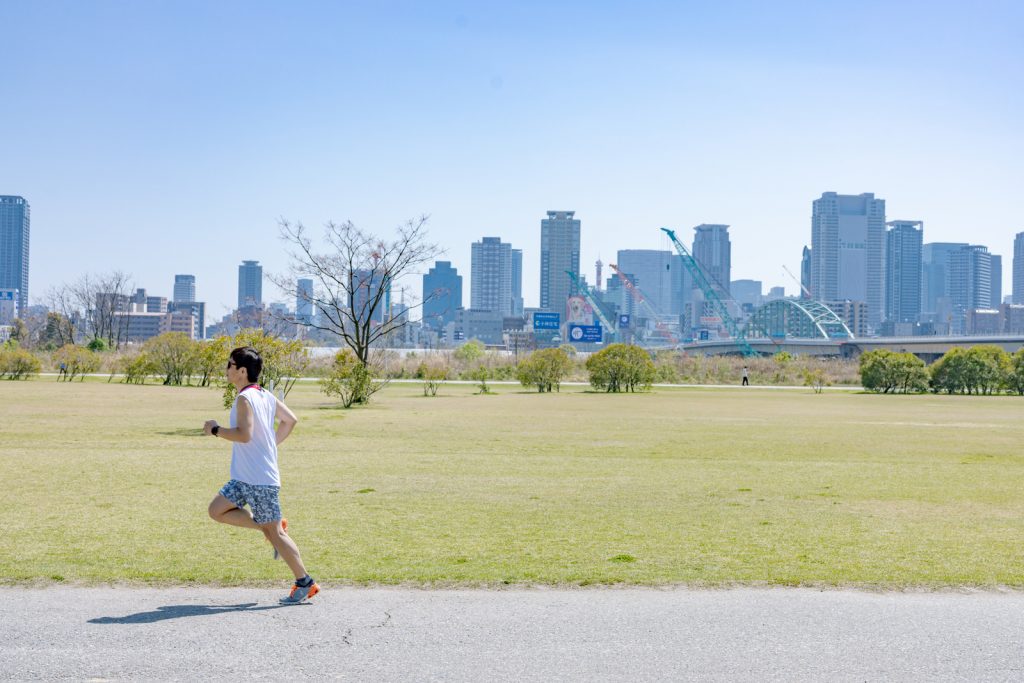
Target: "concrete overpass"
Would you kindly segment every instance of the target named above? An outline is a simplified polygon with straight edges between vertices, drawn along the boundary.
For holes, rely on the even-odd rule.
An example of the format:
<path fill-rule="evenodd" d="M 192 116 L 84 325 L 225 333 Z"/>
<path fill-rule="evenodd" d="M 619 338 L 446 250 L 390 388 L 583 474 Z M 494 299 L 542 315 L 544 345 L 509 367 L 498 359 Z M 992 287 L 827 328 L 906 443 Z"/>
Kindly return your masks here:
<path fill-rule="evenodd" d="M 867 350 L 886 349 L 896 352 L 909 352 L 930 364 L 954 347 L 970 347 L 978 345 L 996 345 L 1011 354 L 1024 346 L 1024 335 L 997 335 L 993 336 L 937 336 L 885 337 L 850 339 L 747 339 L 748 343 L 760 354 L 771 355 L 784 351 L 794 355 L 835 356 L 846 358 L 857 358 Z M 680 345 L 680 349 L 690 353 L 713 355 L 739 354 L 737 346 L 730 340 L 713 340 Z"/>

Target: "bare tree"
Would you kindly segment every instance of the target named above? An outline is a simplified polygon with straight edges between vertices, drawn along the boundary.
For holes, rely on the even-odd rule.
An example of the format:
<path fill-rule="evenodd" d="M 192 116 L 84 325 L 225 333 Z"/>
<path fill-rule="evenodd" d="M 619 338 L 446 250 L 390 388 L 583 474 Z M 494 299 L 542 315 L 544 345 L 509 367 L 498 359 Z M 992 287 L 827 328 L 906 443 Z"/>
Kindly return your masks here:
<path fill-rule="evenodd" d="M 295 315 L 291 321 L 306 327 L 336 334 L 354 353 L 359 362 L 365 366 L 369 361 L 370 349 L 375 343 L 400 330 L 409 323 L 409 315 L 392 316 L 386 305 L 391 290 L 403 276 L 414 274 L 416 268 L 443 253 L 439 246 L 427 240 L 426 215 L 399 225 L 393 239 L 387 240 L 360 229 L 350 222 L 325 224 L 324 236 L 327 246 L 323 252 L 315 246 L 301 223 L 291 223 L 283 219 L 279 221 L 281 238 L 288 244 L 290 263 L 289 276 L 271 276 L 271 280 L 284 292 L 296 292 L 296 278 L 308 277 L 314 280 L 314 290 L 297 292 L 298 298 L 311 304 L 318 315 L 310 319 Z M 416 307 L 431 299 L 428 294 Z"/>
<path fill-rule="evenodd" d="M 78 331 L 77 326 L 81 318 L 81 310 L 77 304 L 77 299 L 67 284 L 49 287 L 44 297 L 46 304 L 51 314 L 48 318 L 47 335 L 59 346 L 76 343 L 76 338 Z"/>
<path fill-rule="evenodd" d="M 130 276 L 119 270 L 97 275 L 84 274 L 70 286 L 79 307 L 87 312 L 92 338 L 105 340 L 109 348 L 118 348 L 126 335 L 131 287 Z"/>

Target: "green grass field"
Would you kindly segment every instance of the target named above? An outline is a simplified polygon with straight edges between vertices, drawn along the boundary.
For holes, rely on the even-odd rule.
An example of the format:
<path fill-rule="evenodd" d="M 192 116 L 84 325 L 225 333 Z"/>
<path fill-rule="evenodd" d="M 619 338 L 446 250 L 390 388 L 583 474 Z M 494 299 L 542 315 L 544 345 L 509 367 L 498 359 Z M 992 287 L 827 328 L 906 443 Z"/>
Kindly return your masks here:
<path fill-rule="evenodd" d="M 439 585 L 563 584 L 824 585 L 879 587 L 1024 586 L 1024 400 L 1012 397 L 884 396 L 839 392 L 666 389 L 640 395 L 607 395 L 573 387 L 549 396 L 501 385 L 494 396 L 473 395 L 473 386 L 444 386 L 437 398 L 424 398 L 418 385 L 392 384 L 367 408 L 344 411 L 333 406 L 313 384 L 304 384 L 288 398 L 301 423 L 282 449 L 282 505 L 307 564 L 318 579 L 337 582 Z M 0 581 L 127 581 L 245 584 L 290 578 L 259 533 L 217 525 L 206 516 L 206 505 L 228 476 L 229 444 L 200 434 L 204 418 L 226 419 L 218 390 L 89 382 L 65 384 L 46 378 L 27 382 L 0 382 L 0 472 L 5 504 L 0 542 Z"/>

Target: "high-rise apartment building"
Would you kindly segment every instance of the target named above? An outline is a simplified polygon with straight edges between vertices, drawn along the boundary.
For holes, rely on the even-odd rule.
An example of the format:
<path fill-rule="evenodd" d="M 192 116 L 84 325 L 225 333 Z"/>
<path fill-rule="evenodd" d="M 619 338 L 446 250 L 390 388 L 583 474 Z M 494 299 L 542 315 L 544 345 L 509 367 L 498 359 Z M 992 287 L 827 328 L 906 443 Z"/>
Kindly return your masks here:
<path fill-rule="evenodd" d="M 658 314 L 668 315 L 672 314 L 673 277 L 672 264 L 676 261 L 675 256 L 671 251 L 631 249 L 618 251 L 616 265 L 622 272 L 631 274 L 633 279 L 632 284 L 640 290 L 646 300 Z"/>
<path fill-rule="evenodd" d="M 244 260 L 238 269 L 238 309 L 247 306 L 259 306 L 262 302 L 262 267 L 258 261 Z"/>
<path fill-rule="evenodd" d="M 175 303 L 191 302 L 196 300 L 196 279 L 194 275 L 186 274 L 176 274 L 174 284 L 172 301 Z"/>
<path fill-rule="evenodd" d="M 921 312 L 923 221 L 896 221 L 887 222 L 885 268 L 886 272 L 885 297 L 885 321 L 917 323 Z"/>
<path fill-rule="evenodd" d="M 951 332 L 955 334 L 965 334 L 967 329 L 967 312 L 971 310 L 991 308 L 991 256 L 986 246 L 976 245 L 968 245 L 949 252 L 946 287 L 951 307 Z"/>
<path fill-rule="evenodd" d="M 1024 304 L 1024 231 L 1016 234 L 1014 241 L 1014 247 L 1012 269 L 1012 304 Z"/>
<path fill-rule="evenodd" d="M 313 303 L 314 291 L 314 283 L 312 279 L 305 278 L 297 279 L 296 288 L 296 293 L 295 316 L 297 320 L 307 324 L 312 322 L 314 309 Z"/>
<path fill-rule="evenodd" d="M 922 313 L 941 318 L 943 313 L 948 314 L 949 305 L 946 284 L 949 258 L 949 254 L 953 251 L 968 246 L 967 243 L 939 243 L 923 243 L 922 250 Z"/>
<path fill-rule="evenodd" d="M 826 192 L 812 204 L 811 291 L 815 299 L 831 301 L 840 300 L 861 301 L 867 304 L 867 325 L 876 330 L 882 318 L 884 289 L 883 257 L 885 230 L 885 200 L 875 198 L 873 192 L 856 195 L 841 195 L 834 192 Z"/>
<path fill-rule="evenodd" d="M 699 264 L 710 283 L 716 288 L 721 296 L 728 296 L 731 279 L 731 244 L 729 238 L 728 225 L 714 224 L 701 224 L 694 228 L 695 233 L 692 248 L 692 254 L 695 261 Z"/>
<path fill-rule="evenodd" d="M 455 320 L 456 310 L 463 308 L 462 278 L 449 261 L 437 261 L 423 277 L 422 312 L 424 324 L 436 330 L 440 330 Z"/>
<path fill-rule="evenodd" d="M 547 211 L 547 218 L 541 221 L 540 301 L 540 310 L 560 313 L 565 320 L 567 302 L 570 295 L 575 294 L 575 289 L 566 271 L 570 271 L 580 277 L 580 243 L 581 221 L 574 218 L 575 211 Z"/>
<path fill-rule="evenodd" d="M 503 316 L 511 316 L 513 300 L 512 285 L 512 249 L 510 244 L 502 242 L 499 237 L 483 237 L 481 241 L 472 243 L 471 258 L 471 309 L 492 311 Z"/>
<path fill-rule="evenodd" d="M 512 316 L 522 316 L 524 313 L 524 303 L 522 291 L 522 249 L 512 249 Z"/>
<path fill-rule="evenodd" d="M 991 254 L 991 303 L 990 308 L 994 309 L 998 309 L 1002 303 L 1002 259 L 1001 255 Z"/>
<path fill-rule="evenodd" d="M 27 309 L 29 298 L 30 213 L 30 205 L 22 196 L 0 195 L 0 289 L 17 290 L 18 310 L 23 312 Z"/>

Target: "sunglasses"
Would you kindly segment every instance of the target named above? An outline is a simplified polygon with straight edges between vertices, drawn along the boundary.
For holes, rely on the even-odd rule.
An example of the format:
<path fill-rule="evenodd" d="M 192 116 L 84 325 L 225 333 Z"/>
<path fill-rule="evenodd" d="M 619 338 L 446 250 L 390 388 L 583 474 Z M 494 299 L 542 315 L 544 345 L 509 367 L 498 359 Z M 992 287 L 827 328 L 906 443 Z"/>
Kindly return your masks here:
<path fill-rule="evenodd" d="M 229 369 L 232 367 L 237 367 L 237 364 L 233 361 L 229 360 L 227 363 L 227 368 Z"/>

